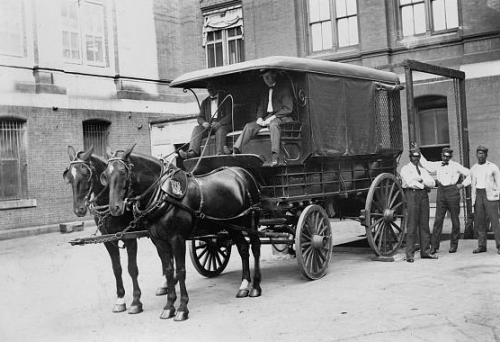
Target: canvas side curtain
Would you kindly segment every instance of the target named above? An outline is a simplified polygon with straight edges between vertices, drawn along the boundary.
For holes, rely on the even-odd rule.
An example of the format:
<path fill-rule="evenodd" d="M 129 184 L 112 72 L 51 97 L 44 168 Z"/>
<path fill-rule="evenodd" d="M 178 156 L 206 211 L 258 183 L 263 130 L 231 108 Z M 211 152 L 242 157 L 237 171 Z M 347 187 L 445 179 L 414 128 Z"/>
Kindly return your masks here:
<path fill-rule="evenodd" d="M 358 155 L 375 153 L 377 145 L 375 131 L 375 113 L 374 104 L 375 86 L 373 82 L 362 80 L 339 78 L 323 75 L 309 74 L 309 111 L 311 127 L 311 136 L 313 155 L 320 156 Z"/>
<path fill-rule="evenodd" d="M 207 45 L 206 44 L 207 36 L 208 32 L 223 30 L 235 27 L 241 26 L 242 32 L 243 34 L 243 22 L 242 7 L 239 8 L 231 9 L 209 14 L 204 16 L 203 35 L 203 46 Z"/>

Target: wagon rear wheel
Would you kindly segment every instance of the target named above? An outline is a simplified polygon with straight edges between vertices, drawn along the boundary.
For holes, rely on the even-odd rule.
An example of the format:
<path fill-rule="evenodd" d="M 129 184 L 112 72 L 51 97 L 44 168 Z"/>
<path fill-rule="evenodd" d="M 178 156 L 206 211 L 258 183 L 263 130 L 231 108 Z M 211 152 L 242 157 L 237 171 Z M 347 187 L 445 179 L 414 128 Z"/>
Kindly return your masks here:
<path fill-rule="evenodd" d="M 315 280 L 324 276 L 330 263 L 332 251 L 332 235 L 331 228 L 328 216 L 323 208 L 314 204 L 307 206 L 300 216 L 297 224 L 295 238 L 296 255 L 298 263 L 304 276 L 311 280 Z"/>
<path fill-rule="evenodd" d="M 190 254 L 192 262 L 195 268 L 201 275 L 209 278 L 219 276 L 227 266 L 230 258 L 232 245 L 227 241 L 229 240 L 214 237 L 214 238 L 200 240 L 192 239 L 190 246 Z"/>
<path fill-rule="evenodd" d="M 403 189 L 400 183 L 393 174 L 384 173 L 377 176 L 370 187 L 365 204 L 366 232 L 367 238 L 370 245 L 376 255 L 388 257 L 394 255 L 400 247 L 403 241 L 406 227 L 406 204 Z"/>

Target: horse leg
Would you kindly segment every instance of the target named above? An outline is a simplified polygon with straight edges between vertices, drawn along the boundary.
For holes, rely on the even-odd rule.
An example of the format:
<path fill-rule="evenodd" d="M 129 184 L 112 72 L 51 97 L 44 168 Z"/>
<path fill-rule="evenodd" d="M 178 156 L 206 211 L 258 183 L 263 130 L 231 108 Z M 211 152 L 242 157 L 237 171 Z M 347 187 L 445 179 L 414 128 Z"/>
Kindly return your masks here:
<path fill-rule="evenodd" d="M 249 286 L 251 281 L 249 261 L 249 246 L 246 240 L 241 232 L 234 231 L 232 235 L 234 241 L 237 246 L 242 262 L 242 282 L 238 291 L 236 295 L 237 298 L 243 298 L 249 296 Z"/>
<path fill-rule="evenodd" d="M 171 318 L 175 316 L 175 309 L 174 304 L 177 298 L 175 288 L 176 280 L 174 277 L 174 264 L 172 256 L 172 247 L 168 242 L 155 240 L 154 243 L 161 261 L 163 269 L 163 274 L 165 275 L 167 282 L 167 302 L 160 316 L 161 319 L 167 319 Z"/>
<path fill-rule="evenodd" d="M 187 305 L 189 301 L 189 297 L 188 295 L 185 280 L 186 282 L 186 269 L 185 265 L 186 247 L 186 243 L 185 239 L 180 236 L 172 238 L 172 244 L 175 261 L 176 269 L 176 276 L 179 282 L 180 292 L 180 305 L 177 311 L 174 321 L 183 321 L 188 319 L 189 311 Z"/>
<path fill-rule="evenodd" d="M 124 298 L 125 290 L 123 285 L 122 274 L 122 270 L 120 260 L 120 252 L 117 244 L 113 242 L 105 242 L 104 244 L 110 256 L 114 275 L 115 277 L 117 292 L 117 299 L 114 306 L 113 311 L 114 313 L 126 311 L 126 306 Z"/>
<path fill-rule="evenodd" d="M 249 234 L 251 244 L 252 252 L 254 259 L 254 272 L 252 288 L 249 294 L 249 297 L 260 297 L 262 290 L 260 286 L 261 279 L 260 264 L 260 259 L 261 243 L 260 239 L 257 234 Z"/>
<path fill-rule="evenodd" d="M 137 239 L 130 239 L 132 240 L 127 240 L 126 245 L 128 257 L 128 272 L 132 279 L 133 287 L 133 300 L 129 309 L 129 314 L 135 314 L 143 312 L 142 305 L 140 300 L 141 294 L 141 290 L 139 286 L 138 279 L 139 272 L 137 262 L 137 254 L 138 248 Z"/>
<path fill-rule="evenodd" d="M 160 286 L 157 289 L 155 294 L 157 295 L 155 296 L 162 296 L 167 294 L 167 280 L 164 272 L 165 267 L 164 262 L 162 257 L 160 255 L 160 259 L 162 263 L 162 274 L 163 274 Z M 154 240 L 153 243 L 154 245 Z"/>

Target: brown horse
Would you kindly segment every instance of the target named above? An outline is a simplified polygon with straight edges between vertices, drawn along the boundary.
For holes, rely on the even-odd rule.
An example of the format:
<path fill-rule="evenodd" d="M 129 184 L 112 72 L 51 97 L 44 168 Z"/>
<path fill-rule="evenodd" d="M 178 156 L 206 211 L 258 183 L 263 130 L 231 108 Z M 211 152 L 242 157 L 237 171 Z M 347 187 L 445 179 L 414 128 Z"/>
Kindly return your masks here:
<path fill-rule="evenodd" d="M 261 244 L 256 229 L 255 205 L 260 202 L 260 190 L 255 180 L 249 172 L 239 167 L 222 168 L 205 175 L 195 177 L 171 165 L 163 173 L 158 160 L 147 155 L 131 154 L 135 145 L 125 151 L 108 155 L 108 166 L 101 176 L 101 182 L 110 188 L 110 211 L 112 215 L 123 215 L 128 203 L 133 203 L 135 216 L 148 220 L 148 230 L 164 266 L 164 272 L 167 278 L 167 302 L 160 317 L 164 319 L 174 317 L 176 321 L 187 320 L 189 311 L 187 306 L 189 299 L 185 284 L 186 274 L 185 261 L 186 247 L 186 240 L 202 233 L 216 233 L 224 229 L 228 232 L 238 248 L 242 261 L 242 283 L 236 297 L 256 297 L 261 295 L 261 278 L 259 261 Z M 248 232 L 255 261 L 253 284 L 249 287 L 251 282 L 249 262 L 249 245 L 242 231 Z M 180 305 L 176 314 L 174 304 L 177 298 L 175 286 L 178 281 L 180 288 Z"/>
<path fill-rule="evenodd" d="M 68 154 L 71 161 L 69 167 L 64 171 L 63 178 L 71 185 L 73 192 L 73 211 L 79 217 L 85 216 L 90 206 L 96 224 L 102 234 L 114 234 L 123 231 L 133 220 L 133 215 L 130 211 L 118 216 L 113 216 L 109 214 L 108 206 L 109 194 L 107 190 L 99 181 L 100 175 L 106 167 L 107 161 L 101 157 L 92 154 L 93 146 L 88 151 L 76 153 L 74 147 L 68 146 Z M 129 310 L 129 314 L 142 313 L 141 292 L 138 282 L 137 247 L 137 239 L 122 240 L 126 248 L 128 256 L 128 269 L 133 285 L 133 300 Z M 116 282 L 117 294 L 117 299 L 112 312 L 122 312 L 127 310 L 124 298 L 125 292 L 122 277 L 122 271 L 118 241 L 109 241 L 104 244 L 110 256 Z M 157 295 L 166 294 L 166 285 L 164 284 L 157 289 Z"/>

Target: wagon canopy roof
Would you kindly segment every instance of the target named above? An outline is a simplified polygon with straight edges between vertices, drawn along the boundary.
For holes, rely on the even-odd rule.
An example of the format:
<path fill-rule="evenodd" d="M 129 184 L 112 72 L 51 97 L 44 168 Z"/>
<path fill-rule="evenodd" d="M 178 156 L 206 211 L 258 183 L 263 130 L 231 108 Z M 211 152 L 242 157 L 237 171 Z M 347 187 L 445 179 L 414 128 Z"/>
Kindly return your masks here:
<path fill-rule="evenodd" d="M 171 82 L 170 87 L 199 88 L 205 88 L 208 80 L 219 77 L 234 74 L 252 72 L 257 72 L 261 69 L 272 69 L 301 72 L 316 73 L 344 77 L 363 79 L 391 83 L 399 83 L 399 79 L 397 75 L 391 72 L 383 71 L 366 67 L 343 63 L 321 60 L 306 58 L 279 56 L 272 56 L 219 67 L 203 69 L 187 73 L 180 76 Z"/>

